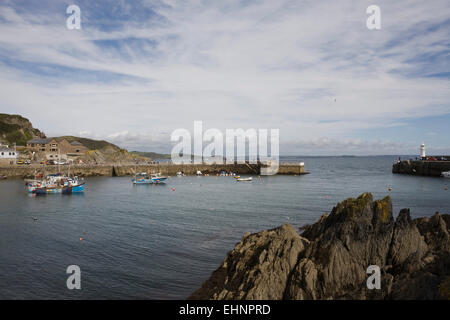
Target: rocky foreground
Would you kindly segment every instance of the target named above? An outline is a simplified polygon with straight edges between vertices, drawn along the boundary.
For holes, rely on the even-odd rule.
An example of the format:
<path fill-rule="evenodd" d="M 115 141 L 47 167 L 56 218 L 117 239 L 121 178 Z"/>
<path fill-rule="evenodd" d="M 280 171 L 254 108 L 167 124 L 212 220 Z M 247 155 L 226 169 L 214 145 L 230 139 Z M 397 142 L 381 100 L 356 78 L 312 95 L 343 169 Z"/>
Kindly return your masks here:
<path fill-rule="evenodd" d="M 317 223 L 306 227 L 300 236 L 293 227 L 287 224 L 277 228 L 253 234 L 246 234 L 243 238 L 227 256 L 223 263 L 199 289 L 191 295 L 190 299 L 450 299 L 450 215 L 437 213 L 430 218 L 411 219 L 409 209 L 402 209 L 395 221 L 393 217 L 390 197 L 375 201 L 370 193 L 365 193 L 356 199 L 348 199 L 338 204 L 330 213 L 321 217 Z M 375 264 L 381 268 L 381 288 L 369 290 L 367 286 L 367 267 Z"/>

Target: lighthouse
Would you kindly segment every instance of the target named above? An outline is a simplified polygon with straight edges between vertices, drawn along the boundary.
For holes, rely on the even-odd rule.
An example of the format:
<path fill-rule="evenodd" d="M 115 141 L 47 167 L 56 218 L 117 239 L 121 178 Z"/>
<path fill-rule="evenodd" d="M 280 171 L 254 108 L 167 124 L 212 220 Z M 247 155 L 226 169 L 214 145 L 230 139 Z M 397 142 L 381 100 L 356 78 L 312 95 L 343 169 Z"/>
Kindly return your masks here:
<path fill-rule="evenodd" d="M 423 142 L 420 147 L 420 156 L 421 160 L 426 160 L 425 144 Z"/>

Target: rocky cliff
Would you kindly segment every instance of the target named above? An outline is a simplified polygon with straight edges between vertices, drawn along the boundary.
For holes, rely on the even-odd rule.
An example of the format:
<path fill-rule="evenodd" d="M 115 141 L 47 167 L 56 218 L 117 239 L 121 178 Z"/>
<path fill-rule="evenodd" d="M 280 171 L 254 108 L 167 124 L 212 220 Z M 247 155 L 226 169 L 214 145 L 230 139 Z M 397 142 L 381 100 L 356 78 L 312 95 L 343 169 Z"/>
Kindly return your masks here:
<path fill-rule="evenodd" d="M 22 146 L 26 145 L 26 141 L 35 138 L 43 138 L 46 136 L 42 132 L 32 126 L 31 122 L 27 119 L 19 115 L 13 115 L 0 113 L 0 141 L 4 141 L 11 145 L 15 143 Z"/>
<path fill-rule="evenodd" d="M 340 203 L 327 215 L 322 216 L 315 224 L 306 227 L 300 236 L 291 225 L 284 225 L 275 229 L 246 235 L 227 256 L 222 264 L 200 288 L 192 294 L 191 299 L 450 299 L 450 215 L 435 214 L 430 218 L 411 219 L 409 209 L 403 209 L 394 221 L 390 197 L 375 202 L 371 194 L 366 193 L 355 199 L 351 198 Z M 373 264 L 381 268 L 381 288 L 369 290 L 367 286 L 367 268 Z"/>

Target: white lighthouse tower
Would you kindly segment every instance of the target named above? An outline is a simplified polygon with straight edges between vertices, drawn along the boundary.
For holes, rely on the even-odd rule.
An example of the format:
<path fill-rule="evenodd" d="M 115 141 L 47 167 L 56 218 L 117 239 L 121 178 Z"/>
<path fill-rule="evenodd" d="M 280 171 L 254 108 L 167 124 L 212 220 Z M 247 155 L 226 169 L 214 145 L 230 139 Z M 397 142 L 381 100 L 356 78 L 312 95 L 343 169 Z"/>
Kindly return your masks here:
<path fill-rule="evenodd" d="M 420 147 L 420 156 L 421 160 L 426 160 L 426 156 L 425 145 L 423 142 Z"/>

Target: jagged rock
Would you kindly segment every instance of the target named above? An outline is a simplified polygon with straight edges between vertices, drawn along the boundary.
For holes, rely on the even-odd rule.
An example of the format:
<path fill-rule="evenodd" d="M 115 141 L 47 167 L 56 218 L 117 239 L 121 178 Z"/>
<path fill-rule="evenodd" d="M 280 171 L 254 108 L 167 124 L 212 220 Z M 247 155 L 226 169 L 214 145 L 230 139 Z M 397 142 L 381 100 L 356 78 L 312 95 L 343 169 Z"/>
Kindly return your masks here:
<path fill-rule="evenodd" d="M 284 293 L 285 285 L 289 274 L 296 264 L 299 254 L 309 241 L 299 236 L 291 225 L 286 224 L 278 228 L 245 236 L 228 255 L 222 265 L 214 272 L 209 280 L 197 291 L 190 297 L 194 299 L 202 299 L 209 297 L 216 299 L 281 299 Z"/>
<path fill-rule="evenodd" d="M 410 273 L 421 267 L 421 262 L 427 250 L 427 246 L 423 239 L 423 238 L 416 226 L 411 221 L 409 209 L 402 209 L 397 218 L 394 227 L 394 233 L 393 235 L 389 253 L 390 263 L 393 267 L 392 272 L 395 274 L 406 272 Z"/>
<path fill-rule="evenodd" d="M 323 215 L 317 223 L 305 227 L 301 236 L 296 233 L 292 226 L 287 225 L 267 231 L 245 236 L 228 255 L 224 262 L 191 298 L 196 299 L 433 299 L 446 298 L 450 287 L 450 250 L 449 215 L 436 214 L 430 218 L 411 219 L 409 209 L 402 209 L 395 222 L 392 213 L 392 203 L 389 197 L 374 202 L 372 194 L 366 193 L 355 199 L 348 199 L 338 204 L 329 215 Z M 382 275 L 381 290 L 368 290 L 366 282 L 368 276 L 365 271 L 369 265 L 379 265 Z"/>

